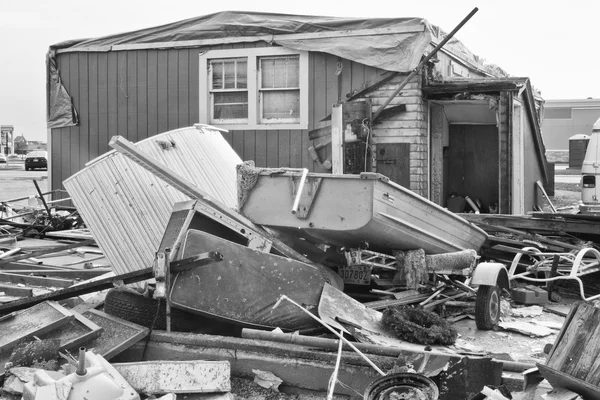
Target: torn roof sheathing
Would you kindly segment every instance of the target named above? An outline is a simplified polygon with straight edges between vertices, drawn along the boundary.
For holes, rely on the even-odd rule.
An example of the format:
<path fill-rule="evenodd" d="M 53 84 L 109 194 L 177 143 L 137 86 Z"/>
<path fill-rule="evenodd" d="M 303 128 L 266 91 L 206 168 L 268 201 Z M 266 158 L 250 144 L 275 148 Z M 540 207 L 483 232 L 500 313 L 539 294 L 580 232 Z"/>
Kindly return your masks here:
<path fill-rule="evenodd" d="M 50 51 L 65 52 L 101 52 L 146 49 L 160 49 L 184 47 L 198 47 L 229 43 L 255 42 L 262 41 L 296 50 L 324 52 L 367 65 L 391 71 L 408 72 L 415 68 L 431 43 L 441 41 L 444 36 L 443 31 L 421 18 L 348 18 L 231 11 L 226 11 L 150 28 L 92 39 L 73 40 L 59 43 L 50 47 Z M 459 41 L 453 38 L 444 48 L 479 68 L 482 63 Z"/>

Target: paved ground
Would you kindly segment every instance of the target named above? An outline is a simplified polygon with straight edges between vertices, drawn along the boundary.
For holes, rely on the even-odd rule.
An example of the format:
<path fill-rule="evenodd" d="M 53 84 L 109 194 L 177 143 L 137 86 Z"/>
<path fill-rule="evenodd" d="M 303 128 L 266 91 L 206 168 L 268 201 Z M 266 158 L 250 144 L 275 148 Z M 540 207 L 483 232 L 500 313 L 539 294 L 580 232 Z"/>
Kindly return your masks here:
<path fill-rule="evenodd" d="M 22 197 L 33 196 L 37 194 L 33 181 L 36 180 L 42 192 L 48 191 L 47 171 L 43 170 L 25 171 L 22 161 L 17 163 L 0 164 L 0 201 L 4 201 Z"/>

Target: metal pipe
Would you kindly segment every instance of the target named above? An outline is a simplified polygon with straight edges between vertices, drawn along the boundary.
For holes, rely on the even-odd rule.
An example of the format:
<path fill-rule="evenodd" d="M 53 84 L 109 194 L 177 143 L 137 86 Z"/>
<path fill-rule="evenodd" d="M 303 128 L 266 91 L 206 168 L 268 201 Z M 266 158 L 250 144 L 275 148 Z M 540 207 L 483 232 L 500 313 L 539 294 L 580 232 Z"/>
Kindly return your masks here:
<path fill-rule="evenodd" d="M 273 307 L 273 309 L 279 305 L 282 300 L 286 300 L 288 301 L 300 309 L 310 317 L 318 322 L 327 329 L 338 337 L 342 341 L 358 354 L 362 358 L 381 375 L 385 376 L 386 374 L 352 343 L 344 338 L 343 334 L 340 335 L 336 330 L 332 328 L 319 318 L 306 309 L 304 307 L 285 295 L 282 295 Z"/>
<path fill-rule="evenodd" d="M 302 173 L 300 181 L 298 186 L 297 191 L 293 205 L 292 210 L 292 214 L 296 214 L 299 204 L 300 199 L 306 179 L 308 173 L 308 169 L 304 168 L 303 170 L 302 168 Z"/>
<path fill-rule="evenodd" d="M 86 349 L 85 347 L 80 347 L 79 350 L 79 354 L 77 367 L 76 372 L 77 375 L 82 376 L 87 374 L 87 371 L 85 367 Z"/>
<path fill-rule="evenodd" d="M 417 65 L 398 87 L 385 101 L 376 111 L 373 115 L 372 120 L 374 122 L 381 113 L 406 85 L 419 71 L 423 65 L 424 65 L 442 48 L 471 17 L 479 10 L 476 6 L 443 40 Z"/>

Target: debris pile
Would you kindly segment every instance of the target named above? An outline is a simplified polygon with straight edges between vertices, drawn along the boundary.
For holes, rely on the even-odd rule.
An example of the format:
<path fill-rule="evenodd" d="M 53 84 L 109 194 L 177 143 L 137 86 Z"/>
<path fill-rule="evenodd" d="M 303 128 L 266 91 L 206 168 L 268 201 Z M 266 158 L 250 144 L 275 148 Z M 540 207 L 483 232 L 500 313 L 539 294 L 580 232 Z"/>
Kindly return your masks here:
<path fill-rule="evenodd" d="M 574 281 L 584 301 L 600 296 L 584 288 L 583 278 L 599 270 L 600 254 L 589 243 L 476 221 L 480 228 L 373 172 L 356 175 L 311 174 L 302 169 L 257 169 L 247 162 L 240 170 L 252 173 L 252 185 L 244 183 L 244 204 L 236 204 L 236 163 L 222 160 L 233 152 L 218 133 L 205 125 L 170 132 L 134 145 L 117 136 L 110 141 L 115 150 L 64 182 L 90 231 L 88 240 L 76 239 L 59 245 L 48 239 L 16 238 L 0 257 L 0 316 L 0 367 L 4 368 L 4 390 L 30 399 L 65 398 L 84 390 L 99 391 L 91 376 L 101 376 L 115 388 L 111 399 L 215 393 L 228 398 L 235 389 L 233 378 L 252 379 L 261 390 L 301 393 L 308 390 L 339 396 L 373 398 L 391 392 L 437 399 L 503 398 L 526 390 L 569 390 L 584 394 L 579 386 L 565 383 L 565 379 L 595 385 L 596 356 L 588 357 L 578 343 L 593 345 L 598 308 L 579 302 L 568 312 L 550 303 L 561 279 Z M 210 162 L 183 153 L 187 139 L 213 147 Z M 498 342 L 516 342 L 527 339 L 527 358 L 499 350 Z M 552 386 L 545 387 L 536 380 L 535 367 Z M 114 172 L 115 182 L 101 178 L 98 170 Z M 203 171 L 202 179 L 188 171 Z M 544 346 L 555 337 L 554 347 Z M 124 196 L 108 195 L 121 190 Z"/>

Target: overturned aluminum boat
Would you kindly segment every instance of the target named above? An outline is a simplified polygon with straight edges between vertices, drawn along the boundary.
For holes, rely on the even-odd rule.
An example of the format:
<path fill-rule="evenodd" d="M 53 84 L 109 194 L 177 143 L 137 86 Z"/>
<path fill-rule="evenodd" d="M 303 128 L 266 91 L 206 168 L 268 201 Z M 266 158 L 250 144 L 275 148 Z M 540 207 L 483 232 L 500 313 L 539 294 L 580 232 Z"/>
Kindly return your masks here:
<path fill-rule="evenodd" d="M 257 224 L 302 237 L 314 243 L 322 243 L 340 247 L 360 247 L 368 243 L 370 249 L 388 253 L 392 250 L 424 249 L 426 253 L 433 254 L 471 249 L 478 250 L 488 237 L 484 231 L 451 212 L 376 173 L 362 173 L 358 175 L 339 175 L 308 173 L 303 175 L 295 171 L 261 170 L 254 179 L 256 183 L 243 194 L 244 203 L 240 205 L 242 213 Z"/>

